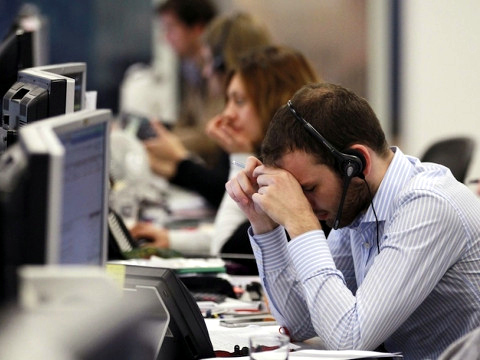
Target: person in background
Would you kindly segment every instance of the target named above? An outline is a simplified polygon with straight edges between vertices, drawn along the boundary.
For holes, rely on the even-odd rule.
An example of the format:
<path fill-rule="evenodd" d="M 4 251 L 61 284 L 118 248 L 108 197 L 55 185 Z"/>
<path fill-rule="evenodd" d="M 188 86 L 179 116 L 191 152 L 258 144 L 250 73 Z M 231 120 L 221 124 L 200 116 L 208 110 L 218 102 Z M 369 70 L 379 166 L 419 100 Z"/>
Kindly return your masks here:
<path fill-rule="evenodd" d="M 232 14 L 220 16 L 214 19 L 205 32 L 203 38 L 202 55 L 204 60 L 203 75 L 207 80 L 208 86 L 208 92 L 210 96 L 221 100 L 222 108 L 224 104 L 225 81 L 230 70 L 238 66 L 240 55 L 255 48 L 272 44 L 272 38 L 270 33 L 265 24 L 255 17 L 250 14 L 243 12 L 236 12 Z"/>
<path fill-rule="evenodd" d="M 216 160 L 207 162 L 204 157 L 187 146 L 182 140 L 178 133 L 169 131 L 159 123 L 153 123 L 158 136 L 144 143 L 149 155 L 151 169 L 157 174 L 167 179 L 173 184 L 198 193 L 207 200 L 212 207 L 218 208 L 224 193 L 224 185 L 228 178 L 229 165 L 228 152 L 220 148 L 214 140 L 210 140 L 218 150 Z M 271 36 L 264 24 L 254 17 L 245 13 L 235 13 L 231 15 L 218 16 L 209 26 L 204 33 L 202 52 L 204 59 L 203 74 L 208 83 L 209 98 L 216 103 L 214 114 L 219 114 L 224 104 L 225 80 L 229 71 L 233 68 L 237 67 L 240 55 L 252 49 L 271 44 Z M 204 122 L 201 128 L 195 128 L 197 137 L 208 138 L 205 134 L 206 123 Z M 221 117 L 217 115 L 214 119 Z M 204 143 L 205 139 L 199 141 Z"/>
<path fill-rule="evenodd" d="M 237 68 L 231 75 L 229 79 L 229 91 L 226 98 L 230 100 L 222 117 L 212 119 L 208 124 L 207 133 L 226 151 L 230 154 L 230 162 L 243 164 L 249 156 L 259 154 L 261 145 L 269 124 L 277 109 L 299 88 L 305 84 L 320 81 L 320 78 L 307 59 L 299 52 L 288 47 L 272 46 L 257 52 L 252 52 L 243 58 Z M 215 219 L 215 228 L 211 250 L 211 255 L 217 255 L 223 253 L 236 254 L 240 253 L 253 254 L 245 229 L 250 225 L 245 216 L 228 195 L 225 194 Z M 257 132 L 247 129 L 241 125 L 241 118 L 255 118 L 246 113 L 244 103 L 251 103 L 256 112 Z M 250 260 L 243 261 L 235 260 L 247 266 L 247 271 L 251 273 L 256 271 L 255 263 Z M 229 178 L 234 177 L 242 168 L 231 165 Z"/>
<path fill-rule="evenodd" d="M 343 87 L 325 83 L 308 85 L 299 90 L 275 115 L 262 145 L 261 160 L 252 157 L 247 160 L 245 169 L 227 183 L 226 189 L 251 222 L 249 234 L 263 285 L 269 299 L 270 309 L 281 326 L 287 328 L 293 341 L 298 341 L 318 336 L 327 349 L 354 349 L 373 350 L 382 345 L 388 352 L 401 352 L 405 359 L 435 359 L 453 342 L 480 325 L 480 202 L 466 186 L 456 180 L 447 168 L 431 163 L 422 163 L 416 158 L 404 155 L 398 147 L 389 147 L 377 117 L 367 102 Z M 319 220 L 324 220 L 333 227 L 327 240 Z"/>
<path fill-rule="evenodd" d="M 174 125 L 173 131 L 179 138 L 187 149 L 200 155 L 206 160 L 210 161 L 210 157 L 215 156 L 217 149 L 211 141 L 202 136 L 205 120 L 208 116 L 205 112 L 205 108 L 209 106 L 209 99 L 206 79 L 202 75 L 204 61 L 202 53 L 203 43 L 203 37 L 208 26 L 217 15 L 217 10 L 212 1 L 208 0 L 167 0 L 162 2 L 156 7 L 155 12 L 160 20 L 165 38 L 168 43 L 179 58 L 179 86 L 180 96 L 179 115 Z"/>
<path fill-rule="evenodd" d="M 208 133 L 230 156 L 230 161 L 244 162 L 249 156 L 258 154 L 268 125 L 277 108 L 286 101 L 299 88 L 305 84 L 319 81 L 319 77 L 307 59 L 299 52 L 291 48 L 271 45 L 253 50 L 243 56 L 227 78 L 226 104 L 222 113 L 208 124 Z M 213 237 L 205 241 L 204 251 L 211 255 L 217 255 L 224 251 L 224 246 L 228 243 L 228 252 L 243 253 L 252 253 L 246 232 L 237 230 L 245 228 L 248 220 L 228 196 L 224 196 L 215 219 Z M 170 248 L 182 252 L 199 246 L 199 236 L 193 235 L 182 244 L 175 240 L 174 230 L 159 229 L 152 223 L 140 223 L 131 229 L 132 235 L 137 238 L 150 238 L 156 246 Z M 240 169 L 233 166 L 230 169 L 230 176 L 234 176 Z"/>

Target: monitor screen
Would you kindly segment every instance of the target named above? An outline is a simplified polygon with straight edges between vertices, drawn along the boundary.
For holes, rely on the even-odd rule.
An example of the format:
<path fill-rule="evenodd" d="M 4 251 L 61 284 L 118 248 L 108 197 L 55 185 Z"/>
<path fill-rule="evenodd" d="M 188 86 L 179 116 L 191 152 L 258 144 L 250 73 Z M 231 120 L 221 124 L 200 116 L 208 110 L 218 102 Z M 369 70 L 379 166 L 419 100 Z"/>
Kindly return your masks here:
<path fill-rule="evenodd" d="M 106 148 L 106 136 L 107 124 L 102 122 L 89 126 L 74 126 L 70 128 L 66 125 L 53 128 L 64 149 L 62 210 L 61 247 L 60 251 L 53 254 L 59 257 L 57 262 L 69 264 L 102 263 L 105 253 L 104 244 L 98 240 L 104 238 L 104 231 L 106 192 L 105 186 L 108 163 L 105 158 Z"/>
<path fill-rule="evenodd" d="M 80 264 L 103 265 L 106 259 L 107 243 L 108 180 L 109 158 L 109 127 L 111 116 L 110 110 L 85 110 L 47 119 L 30 124 L 20 129 L 18 142 L 0 157 L 0 227 L 1 235 L 0 264 L 1 270 L 8 283 L 15 285 L 15 279 L 10 278 L 20 264 Z M 6 293 L 12 293 L 11 287 Z"/>
<path fill-rule="evenodd" d="M 155 288 L 160 295 L 170 315 L 168 330 L 163 340 L 158 357 L 158 359 L 175 359 L 190 360 L 215 357 L 215 353 L 207 330 L 206 325 L 199 308 L 193 297 L 186 287 L 172 269 L 133 265 L 125 265 L 125 289 L 134 289 L 140 287 L 148 287 Z"/>

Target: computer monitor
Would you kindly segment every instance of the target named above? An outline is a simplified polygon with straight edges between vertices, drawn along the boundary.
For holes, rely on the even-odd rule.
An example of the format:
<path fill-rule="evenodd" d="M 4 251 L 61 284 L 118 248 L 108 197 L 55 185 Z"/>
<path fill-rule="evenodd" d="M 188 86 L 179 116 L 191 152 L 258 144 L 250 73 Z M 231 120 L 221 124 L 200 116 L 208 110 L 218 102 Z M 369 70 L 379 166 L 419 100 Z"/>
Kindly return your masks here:
<path fill-rule="evenodd" d="M 7 91 L 17 80 L 18 71 L 28 68 L 48 64 L 48 45 L 49 31 L 48 20 L 40 13 L 40 9 L 32 3 L 25 3 L 20 8 L 8 29 L 0 41 L 0 98 L 2 100 Z M 3 110 L 0 107 L 0 116 Z"/>
<path fill-rule="evenodd" d="M 125 289 L 135 289 L 141 287 L 147 287 L 155 289 L 161 297 L 170 315 L 168 330 L 165 336 L 157 359 L 175 359 L 190 360 L 215 357 L 215 353 L 205 323 L 198 306 L 190 292 L 172 269 L 160 268 L 147 266 L 131 265 L 125 265 L 125 281 L 124 285 Z"/>
<path fill-rule="evenodd" d="M 108 180 L 109 158 L 109 131 L 111 115 L 110 110 L 84 110 L 40 121 L 22 127 L 19 132 L 19 141 L 0 157 L 0 268 L 2 279 L 4 298 L 16 295 L 16 270 L 19 265 L 28 264 L 80 264 L 103 265 L 106 259 L 107 245 Z"/>
<path fill-rule="evenodd" d="M 34 58 L 33 33 L 18 29 L 10 31 L 2 40 L 0 44 L 0 96 L 3 100 L 3 97 L 11 86 L 16 82 L 18 73 L 19 70 L 31 67 L 35 65 Z"/>
<path fill-rule="evenodd" d="M 16 142 L 19 128 L 29 123 L 50 117 L 85 109 L 86 63 L 64 63 L 34 67 L 19 71 L 17 80 L 8 90 L 4 96 L 2 106 L 3 110 L 1 131 L 2 139 L 0 143 L 0 152 Z"/>
<path fill-rule="evenodd" d="M 85 62 L 68 62 L 70 63 L 65 63 L 41 66 L 35 67 L 36 70 L 43 71 L 65 76 L 74 79 L 75 83 L 74 88 L 74 98 L 73 111 L 77 111 L 85 109 L 86 93 L 86 86 L 87 66 Z"/>

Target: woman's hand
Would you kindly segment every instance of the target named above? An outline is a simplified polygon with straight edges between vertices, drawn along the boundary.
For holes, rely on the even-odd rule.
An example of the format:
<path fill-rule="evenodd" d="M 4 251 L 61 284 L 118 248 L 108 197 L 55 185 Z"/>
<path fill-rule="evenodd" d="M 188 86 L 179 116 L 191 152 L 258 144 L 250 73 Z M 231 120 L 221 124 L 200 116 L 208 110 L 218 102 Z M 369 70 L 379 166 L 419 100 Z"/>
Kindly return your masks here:
<path fill-rule="evenodd" d="M 188 157 L 188 151 L 177 136 L 164 127 L 159 121 L 152 121 L 151 124 L 157 135 L 155 138 L 152 138 L 143 142 L 148 153 L 151 169 L 157 174 L 170 180 L 176 173 L 178 165 L 180 162 Z"/>
<path fill-rule="evenodd" d="M 212 139 L 224 150 L 229 153 L 253 153 L 255 149 L 253 143 L 248 137 L 234 129 L 231 125 L 227 116 L 220 114 L 208 121 L 206 128 L 206 134 Z"/>
<path fill-rule="evenodd" d="M 139 222 L 130 229 L 130 233 L 134 239 L 146 239 L 147 241 L 142 246 L 163 248 L 168 249 L 169 245 L 168 230 L 160 228 L 153 224 L 148 222 Z"/>

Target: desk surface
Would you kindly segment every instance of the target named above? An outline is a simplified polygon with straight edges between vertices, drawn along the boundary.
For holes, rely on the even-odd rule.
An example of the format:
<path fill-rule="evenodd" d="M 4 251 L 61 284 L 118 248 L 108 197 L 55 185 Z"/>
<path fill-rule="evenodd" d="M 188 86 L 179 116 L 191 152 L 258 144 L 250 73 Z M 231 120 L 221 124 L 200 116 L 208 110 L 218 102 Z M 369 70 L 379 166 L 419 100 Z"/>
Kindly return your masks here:
<path fill-rule="evenodd" d="M 254 325 L 245 327 L 235 328 L 229 328 L 220 326 L 220 319 L 205 319 L 214 350 L 223 350 L 233 352 L 236 344 L 241 348 L 248 347 L 248 340 L 249 336 L 259 333 L 279 333 L 279 325 L 265 326 L 258 326 Z M 292 351 L 289 356 L 289 359 L 303 360 L 322 359 L 333 359 L 337 360 L 346 359 L 373 358 L 402 358 L 397 354 L 376 352 L 372 351 L 350 350 L 340 351 L 326 350 L 322 350 L 320 341 L 316 338 L 300 343 L 292 343 L 291 346 Z M 235 358 L 240 360 L 245 359 L 249 359 L 249 356 Z"/>

